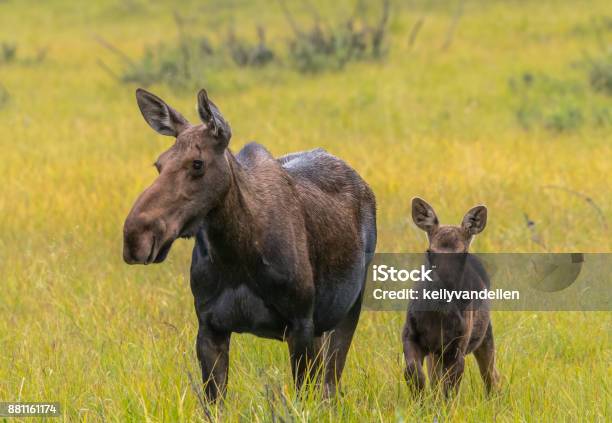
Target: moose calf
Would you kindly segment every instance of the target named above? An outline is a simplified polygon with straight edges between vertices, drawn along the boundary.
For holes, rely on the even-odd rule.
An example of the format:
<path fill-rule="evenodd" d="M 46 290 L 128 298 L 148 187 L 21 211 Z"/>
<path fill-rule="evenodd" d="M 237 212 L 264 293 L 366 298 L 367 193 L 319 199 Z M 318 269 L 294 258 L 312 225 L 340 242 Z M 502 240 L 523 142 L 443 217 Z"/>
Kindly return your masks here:
<path fill-rule="evenodd" d="M 431 384 L 442 383 L 445 395 L 457 390 L 464 370 L 464 359 L 467 354 L 473 353 L 478 363 L 480 371 L 488 393 L 498 384 L 499 378 L 495 365 L 495 349 L 488 305 L 485 301 L 466 300 L 440 301 L 425 300 L 421 298 L 410 303 L 403 332 L 403 346 L 405 361 L 405 378 L 412 390 L 419 392 L 425 387 L 425 376 L 423 370 L 423 361 L 426 356 Z M 468 253 L 468 248 L 473 237 L 484 229 L 487 221 L 487 210 L 485 206 L 477 206 L 468 211 L 460 226 L 441 225 L 432 207 L 419 197 L 412 200 L 412 216 L 416 225 L 427 233 L 429 244 L 426 257 L 426 266 L 432 270 L 433 281 L 421 282 L 417 289 L 444 289 L 450 291 L 481 291 L 490 287 L 489 279 L 482 265 L 476 257 Z"/>

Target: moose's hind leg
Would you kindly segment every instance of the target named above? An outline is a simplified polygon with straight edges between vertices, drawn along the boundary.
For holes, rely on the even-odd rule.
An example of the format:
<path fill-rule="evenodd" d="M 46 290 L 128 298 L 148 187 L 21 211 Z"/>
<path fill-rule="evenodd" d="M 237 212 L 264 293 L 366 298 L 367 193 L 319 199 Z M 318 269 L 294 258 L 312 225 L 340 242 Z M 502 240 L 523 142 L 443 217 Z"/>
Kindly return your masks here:
<path fill-rule="evenodd" d="M 345 318 L 332 330 L 327 332 L 322 341 L 322 347 L 321 352 L 325 358 L 324 397 L 334 397 L 340 386 L 340 381 L 346 361 L 348 353 L 360 316 L 362 301 L 362 293 L 349 311 Z"/>

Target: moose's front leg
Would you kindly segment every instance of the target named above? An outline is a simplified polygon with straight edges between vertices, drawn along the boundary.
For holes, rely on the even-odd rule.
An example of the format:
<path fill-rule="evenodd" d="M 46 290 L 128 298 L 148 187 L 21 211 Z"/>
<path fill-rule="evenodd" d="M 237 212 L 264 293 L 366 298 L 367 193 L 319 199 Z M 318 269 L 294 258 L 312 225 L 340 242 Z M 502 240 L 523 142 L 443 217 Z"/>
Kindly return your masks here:
<path fill-rule="evenodd" d="M 289 348 L 291 362 L 292 372 L 296 387 L 299 390 L 312 369 L 314 362 L 316 352 L 314 346 L 314 324 L 312 318 L 305 318 L 293 320 L 290 330 L 289 336 L 287 340 Z"/>
<path fill-rule="evenodd" d="M 202 377 L 208 401 L 214 402 L 221 396 L 225 394 L 228 378 L 229 356 L 230 333 L 219 333 L 212 330 L 209 326 L 204 323 L 200 323 L 199 329 L 196 342 L 196 350 L 202 373 Z"/>

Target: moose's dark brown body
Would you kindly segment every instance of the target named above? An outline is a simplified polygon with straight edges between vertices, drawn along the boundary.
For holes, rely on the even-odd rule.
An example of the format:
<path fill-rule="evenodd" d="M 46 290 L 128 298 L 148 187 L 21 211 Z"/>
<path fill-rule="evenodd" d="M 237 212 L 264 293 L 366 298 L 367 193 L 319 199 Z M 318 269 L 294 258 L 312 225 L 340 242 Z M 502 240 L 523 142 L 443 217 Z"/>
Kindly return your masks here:
<path fill-rule="evenodd" d="M 229 339 L 232 332 L 243 332 L 265 337 L 288 341 L 294 367 L 307 365 L 305 360 L 318 356 L 325 332 L 332 332 L 327 340 L 329 368 L 326 382 L 328 391 L 335 389 L 359 315 L 366 270 L 374 251 L 376 238 L 374 197 L 365 183 L 343 162 L 321 150 L 299 153 L 276 160 L 261 146 L 250 143 L 234 158 L 229 156 L 236 183 L 228 192 L 226 204 L 210 212 L 198 234 L 191 267 L 191 281 L 200 328 L 198 335 L 198 353 L 207 379 L 211 372 L 219 387 L 224 386 Z M 294 368 L 297 379 L 303 378 L 305 369 Z"/>
<path fill-rule="evenodd" d="M 495 349 L 488 302 L 479 300 L 454 300 L 448 303 L 446 299 L 436 300 L 421 298 L 410 303 L 402 336 L 406 366 L 405 377 L 410 386 L 418 391 L 425 387 L 425 376 L 422 368 L 424 359 L 427 358 L 430 380 L 435 384 L 442 381 L 446 395 L 458 388 L 464 369 L 465 356 L 474 353 L 488 392 L 497 385 L 499 377 L 495 365 Z M 477 257 L 468 253 L 468 247 L 474 235 L 482 231 L 486 224 L 487 213 L 485 206 L 477 206 L 467 213 L 460 227 L 439 225 L 438 219 L 430 205 L 418 198 L 413 200 L 413 218 L 416 224 L 428 233 L 429 243 L 425 264 L 428 269 L 432 269 L 433 281 L 419 282 L 415 288 L 419 293 L 425 288 L 433 291 L 444 290 L 451 292 L 481 291 L 490 288 L 490 281 L 484 268 Z"/>
<path fill-rule="evenodd" d="M 326 393 L 333 394 L 340 377 L 360 312 L 367 267 L 373 256 L 376 244 L 376 211 L 374 195 L 359 175 L 344 162 L 320 149 L 286 156 L 276 159 L 260 144 L 250 143 L 235 156 L 226 148 L 232 131 L 204 91 L 199 94 L 199 111 L 204 124 L 193 126 L 160 99 L 140 89 L 137 95 L 145 119 L 159 133 L 177 136 L 176 144 L 155 162 L 161 175 L 137 200 L 125 223 L 124 258 L 129 263 L 162 262 L 177 236 L 196 236 L 191 269 L 191 283 L 199 325 L 196 348 L 208 397 L 213 400 L 226 390 L 231 333 L 242 332 L 288 341 L 293 373 L 298 387 L 320 359 L 324 359 Z"/>

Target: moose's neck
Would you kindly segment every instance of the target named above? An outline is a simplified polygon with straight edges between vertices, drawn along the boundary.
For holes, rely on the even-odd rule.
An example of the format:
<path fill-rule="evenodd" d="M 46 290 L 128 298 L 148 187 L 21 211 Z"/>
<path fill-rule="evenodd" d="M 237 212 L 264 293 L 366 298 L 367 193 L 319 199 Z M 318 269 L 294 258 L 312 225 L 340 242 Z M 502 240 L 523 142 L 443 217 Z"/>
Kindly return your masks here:
<path fill-rule="evenodd" d="M 248 174 L 238 162 L 230 151 L 226 150 L 226 157 L 229 164 L 231 181 L 229 189 L 219 206 L 212 210 L 206 218 L 206 230 L 211 253 L 215 259 L 227 262 L 234 262 L 239 259 L 242 261 L 255 259 L 259 254 L 257 246 L 258 233 L 257 228 L 259 227 L 254 213 L 257 202 L 252 180 Z"/>

